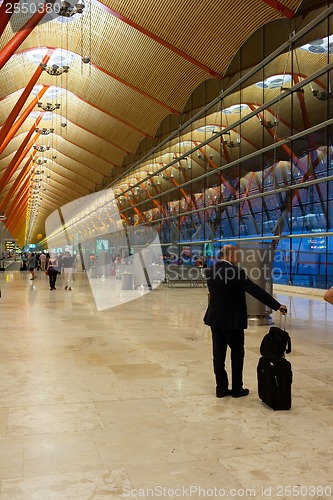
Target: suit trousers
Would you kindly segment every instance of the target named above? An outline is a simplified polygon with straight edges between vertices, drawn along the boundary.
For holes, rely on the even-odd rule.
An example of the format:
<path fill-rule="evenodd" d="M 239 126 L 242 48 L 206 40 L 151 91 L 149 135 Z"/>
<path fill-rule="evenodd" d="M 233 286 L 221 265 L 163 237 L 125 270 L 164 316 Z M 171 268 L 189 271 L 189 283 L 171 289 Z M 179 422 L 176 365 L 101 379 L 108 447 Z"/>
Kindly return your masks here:
<path fill-rule="evenodd" d="M 244 329 L 231 330 L 222 328 L 211 327 L 213 346 L 213 364 L 216 381 L 216 390 L 219 394 L 225 392 L 228 388 L 228 376 L 225 367 L 225 363 L 227 348 L 229 346 L 231 350 L 232 389 L 233 394 L 239 392 L 243 387 L 243 370 L 245 350 L 244 349 Z"/>
<path fill-rule="evenodd" d="M 53 270 L 49 270 L 48 274 L 49 278 L 49 282 L 50 286 L 51 289 L 55 288 L 56 281 L 58 273 L 57 271 Z"/>

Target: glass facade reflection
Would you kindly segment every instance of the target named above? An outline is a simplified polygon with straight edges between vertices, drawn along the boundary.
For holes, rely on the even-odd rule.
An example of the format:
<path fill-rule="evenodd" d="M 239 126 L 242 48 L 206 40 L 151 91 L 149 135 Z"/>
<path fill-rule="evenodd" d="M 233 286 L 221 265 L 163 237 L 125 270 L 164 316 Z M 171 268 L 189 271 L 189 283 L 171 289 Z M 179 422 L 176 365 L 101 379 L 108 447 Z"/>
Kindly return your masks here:
<path fill-rule="evenodd" d="M 274 279 L 278 283 L 320 287 L 333 285 L 333 152 L 332 143 L 333 109 L 332 89 L 333 37 L 331 8 L 312 11 L 299 30 L 290 21 L 289 34 L 284 21 L 271 23 L 261 28 L 246 42 L 235 56 L 222 81 L 208 80 L 197 89 L 189 99 L 179 120 L 169 116 L 160 126 L 150 150 L 135 157 L 126 159 L 127 171 L 112 185 L 123 221 L 128 225 L 149 224 L 158 230 L 166 255 L 171 244 L 181 258 L 183 252 L 202 255 L 208 261 L 223 244 L 246 239 L 254 241 L 271 241 L 275 248 Z"/>

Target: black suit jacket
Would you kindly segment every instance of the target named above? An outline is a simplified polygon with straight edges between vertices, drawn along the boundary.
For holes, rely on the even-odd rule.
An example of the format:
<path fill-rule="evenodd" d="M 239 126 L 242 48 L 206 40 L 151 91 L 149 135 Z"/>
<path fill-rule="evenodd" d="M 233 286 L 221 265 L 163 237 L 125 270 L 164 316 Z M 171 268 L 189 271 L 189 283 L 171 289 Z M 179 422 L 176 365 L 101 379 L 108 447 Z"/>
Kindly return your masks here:
<path fill-rule="evenodd" d="M 257 285 L 247 277 L 243 269 L 224 261 L 219 261 L 210 268 L 206 270 L 206 275 L 210 296 L 209 305 L 204 318 L 204 323 L 210 326 L 234 330 L 247 328 L 247 311 L 245 295 L 246 292 L 274 310 L 278 310 L 281 304 L 262 288 Z"/>

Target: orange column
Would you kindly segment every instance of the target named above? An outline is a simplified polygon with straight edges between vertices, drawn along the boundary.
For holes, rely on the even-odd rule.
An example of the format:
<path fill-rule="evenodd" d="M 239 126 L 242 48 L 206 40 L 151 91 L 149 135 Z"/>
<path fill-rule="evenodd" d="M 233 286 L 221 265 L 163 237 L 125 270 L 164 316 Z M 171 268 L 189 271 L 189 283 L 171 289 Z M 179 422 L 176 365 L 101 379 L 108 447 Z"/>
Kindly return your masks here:
<path fill-rule="evenodd" d="M 17 0 L 7 0 L 2 3 L 2 4 L 0 8 L 0 36 L 1 36 L 7 25 L 14 11 L 14 7 L 18 2 L 15 1 Z"/>
<path fill-rule="evenodd" d="M 27 207 L 27 197 L 20 202 L 22 203 L 17 209 L 14 216 L 11 219 L 7 225 L 7 227 L 11 233 L 13 232 L 22 218 L 26 215 Z"/>
<path fill-rule="evenodd" d="M 33 100 L 25 110 L 22 115 L 18 118 L 8 133 L 6 137 L 2 143 L 0 147 L 0 154 L 1 154 L 19 129 L 35 106 L 42 96 L 46 91 L 48 87 L 49 86 L 43 86 L 43 88 Z"/>
<path fill-rule="evenodd" d="M 38 66 L 34 74 L 30 80 L 27 85 L 4 124 L 0 131 L 0 144 L 4 140 L 20 112 L 23 106 L 27 100 L 33 88 L 37 82 L 42 72 L 41 66 Z M 54 50 L 52 49 L 47 52 L 47 53 L 41 62 L 47 64 Z"/>
<path fill-rule="evenodd" d="M 29 174 L 30 173 L 29 171 L 30 165 L 36 154 L 36 152 L 34 152 L 29 158 L 25 164 L 13 185 L 8 192 L 3 200 L 1 201 L 0 206 L 0 212 L 5 209 L 5 208 L 9 202 L 13 194 L 21 183 Z"/>
<path fill-rule="evenodd" d="M 28 145 L 29 140 L 31 137 L 42 118 L 43 117 L 39 116 L 36 121 L 23 141 L 2 176 L 0 180 L 0 193 L 4 187 L 10 179 L 15 172 L 17 168 L 20 164 L 31 148 L 34 143 L 38 138 L 40 134 L 38 132 Z"/>
<path fill-rule="evenodd" d="M 6 209 L 5 214 L 7 218 L 20 200 L 26 193 L 29 189 L 30 187 L 28 183 L 27 184 L 23 184 L 17 195 L 15 197 L 13 201 L 10 205 L 10 206 Z"/>
<path fill-rule="evenodd" d="M 34 29 L 42 18 L 44 17 L 47 11 L 47 5 L 45 2 L 42 6 L 14 36 L 0 52 L 0 71 L 6 63 L 15 52 L 17 49 Z M 6 0 L 4 3 L 6 4 Z"/>
<path fill-rule="evenodd" d="M 16 234 L 19 230 L 20 231 L 22 225 L 26 223 L 26 212 L 23 212 L 20 217 L 11 228 L 10 231 L 12 235 Z"/>

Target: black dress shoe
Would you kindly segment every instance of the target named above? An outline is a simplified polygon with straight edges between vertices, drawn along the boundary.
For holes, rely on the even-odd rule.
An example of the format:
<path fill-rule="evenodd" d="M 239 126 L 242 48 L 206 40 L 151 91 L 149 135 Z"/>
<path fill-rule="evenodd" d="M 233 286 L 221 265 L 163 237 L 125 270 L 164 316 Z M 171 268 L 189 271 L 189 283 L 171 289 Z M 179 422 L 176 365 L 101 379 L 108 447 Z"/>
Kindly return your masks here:
<path fill-rule="evenodd" d="M 222 398 L 227 396 L 231 396 L 232 395 L 232 391 L 228 389 L 224 391 L 216 391 L 216 397 L 218 398 Z"/>
<path fill-rule="evenodd" d="M 247 396 L 249 393 L 249 389 L 243 388 L 241 390 L 235 393 L 232 393 L 232 397 L 237 398 Z"/>

